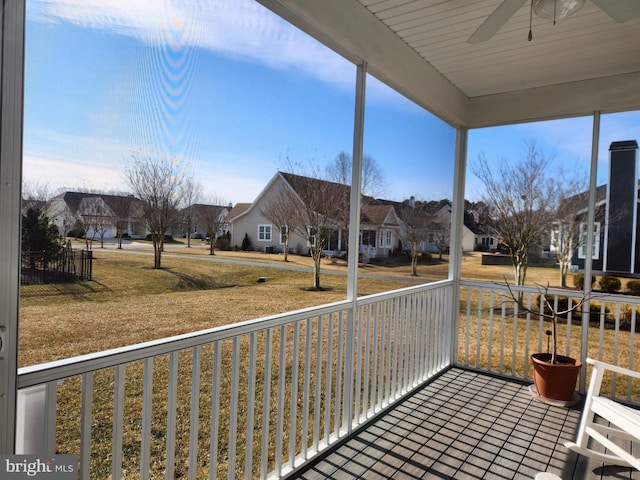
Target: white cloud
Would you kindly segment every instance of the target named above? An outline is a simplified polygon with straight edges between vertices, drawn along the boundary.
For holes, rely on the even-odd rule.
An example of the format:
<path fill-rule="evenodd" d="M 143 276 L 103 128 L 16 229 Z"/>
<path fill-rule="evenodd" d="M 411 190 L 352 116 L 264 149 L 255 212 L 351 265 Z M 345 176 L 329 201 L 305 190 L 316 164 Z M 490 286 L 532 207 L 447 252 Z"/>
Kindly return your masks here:
<path fill-rule="evenodd" d="M 294 68 L 334 85 L 351 88 L 354 82 L 354 69 L 353 65 L 252 0 L 194 0 L 186 2 L 167 0 L 29 0 L 28 5 L 28 19 L 40 22 L 67 22 L 74 25 L 97 29 L 111 34 L 128 36 L 150 45 L 176 47 L 187 46 L 204 48 L 222 54 L 245 59 L 279 69 Z"/>
<path fill-rule="evenodd" d="M 53 191 L 64 188 L 73 190 L 78 188 L 94 190 L 111 191 L 124 191 L 121 171 L 113 166 L 78 163 L 36 156 L 24 155 L 23 160 L 23 176 L 26 181 L 34 181 L 48 185 L 49 189 Z"/>

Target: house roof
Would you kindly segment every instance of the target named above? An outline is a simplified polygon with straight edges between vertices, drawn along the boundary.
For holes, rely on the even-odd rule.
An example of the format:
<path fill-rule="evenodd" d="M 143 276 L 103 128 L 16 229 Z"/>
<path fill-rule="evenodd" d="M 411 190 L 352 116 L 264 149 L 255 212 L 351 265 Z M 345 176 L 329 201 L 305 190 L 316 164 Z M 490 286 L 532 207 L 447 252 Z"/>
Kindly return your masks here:
<path fill-rule="evenodd" d="M 472 44 L 467 41 L 484 21 L 503 4 L 503 0 L 322 0 L 257 0 L 281 16 L 357 64 L 366 62 L 368 72 L 454 126 L 477 127 L 590 114 L 596 111 L 613 112 L 640 108 L 640 42 L 630 40 L 640 38 L 640 2 L 636 0 L 589 0 L 574 15 L 556 22 L 532 15 L 532 39 L 528 41 L 531 3 L 524 0 L 507 0 L 507 7 L 514 6 L 513 13 L 493 37 L 481 43 Z M 616 22 L 616 11 L 621 14 Z"/>
<path fill-rule="evenodd" d="M 226 218 L 228 220 L 226 221 L 231 221 L 235 218 L 241 214 L 245 212 L 251 207 L 252 203 L 238 203 L 233 206 L 233 207 L 229 212 Z"/>
<path fill-rule="evenodd" d="M 199 214 L 207 212 L 209 210 L 216 212 L 222 212 L 226 210 L 227 214 L 233 210 L 232 205 L 226 205 L 224 206 L 220 205 L 198 204 L 196 203 L 191 206 L 191 208 L 195 214 Z"/>
<path fill-rule="evenodd" d="M 386 205 L 364 204 L 361 209 L 361 223 L 366 223 L 374 225 L 382 225 L 386 224 L 393 225 L 399 225 L 398 218 L 392 205 Z M 388 223 L 390 219 L 392 223 Z M 388 217 L 393 217 L 392 219 Z"/>
<path fill-rule="evenodd" d="M 59 199 L 65 202 L 71 212 L 76 213 L 83 199 L 90 198 L 99 198 L 114 211 L 116 202 L 126 198 L 136 202 L 140 202 L 141 201 L 131 195 L 122 195 L 108 194 L 89 192 L 80 192 L 66 191 L 52 198 L 52 200 Z"/>
<path fill-rule="evenodd" d="M 290 173 L 284 172 L 279 172 L 279 173 L 291 187 L 304 203 L 308 203 L 309 192 L 320 189 L 332 188 L 334 192 L 340 195 L 344 194 L 347 199 L 350 192 L 350 186 L 343 184 Z"/>

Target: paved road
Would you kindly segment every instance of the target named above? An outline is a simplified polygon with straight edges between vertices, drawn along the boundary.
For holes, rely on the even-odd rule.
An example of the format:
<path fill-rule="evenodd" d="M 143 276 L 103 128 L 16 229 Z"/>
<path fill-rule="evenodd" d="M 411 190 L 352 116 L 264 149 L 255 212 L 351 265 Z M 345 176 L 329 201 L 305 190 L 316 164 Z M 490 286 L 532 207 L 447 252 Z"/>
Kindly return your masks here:
<path fill-rule="evenodd" d="M 171 253 L 171 249 L 183 248 L 187 245 L 170 245 L 165 245 L 164 258 L 180 258 L 214 262 L 247 266 L 257 266 L 267 268 L 283 269 L 304 272 L 313 273 L 313 267 L 308 267 L 283 263 L 271 263 L 248 260 L 233 259 L 207 255 L 207 256 Z M 151 244 L 140 243 L 123 241 L 123 248 L 117 252 L 128 254 L 148 256 L 153 256 Z M 357 277 L 417 284 L 425 283 L 425 279 L 418 277 L 408 277 L 390 276 L 360 272 Z M 336 275 L 347 275 L 348 272 L 324 269 L 321 269 L 321 274 Z M 115 242 L 105 240 L 105 250 L 113 250 L 117 248 Z M 93 250 L 97 252 L 101 250 L 99 242 L 94 242 L 93 246 Z M 205 245 L 199 245 L 197 243 L 192 248 L 200 249 L 209 247 Z M 141 249 L 147 249 L 150 251 L 145 251 Z"/>

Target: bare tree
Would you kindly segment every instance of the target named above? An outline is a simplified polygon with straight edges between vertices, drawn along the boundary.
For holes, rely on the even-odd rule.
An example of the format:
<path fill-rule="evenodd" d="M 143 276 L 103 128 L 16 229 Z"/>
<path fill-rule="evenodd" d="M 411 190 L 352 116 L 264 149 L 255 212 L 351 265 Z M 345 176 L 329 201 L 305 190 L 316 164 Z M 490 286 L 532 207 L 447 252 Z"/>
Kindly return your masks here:
<path fill-rule="evenodd" d="M 485 190 L 481 199 L 490 209 L 489 226 L 500 240 L 509 250 L 514 271 L 515 285 L 523 285 L 526 278 L 530 250 L 541 244 L 543 236 L 549 232 L 553 221 L 553 217 L 551 207 L 554 203 L 553 185 L 549 180 L 548 171 L 551 159 L 538 150 L 534 144 L 530 143 L 520 161 L 514 162 L 503 160 L 498 168 L 490 167 L 485 156 L 481 154 L 472 172 L 484 183 Z"/>
<path fill-rule="evenodd" d="M 560 268 L 561 286 L 566 287 L 566 278 L 574 253 L 584 244 L 586 236 L 580 234 L 581 219 L 577 212 L 586 208 L 588 196 L 586 175 L 581 175 L 577 173 L 572 176 L 567 175 L 564 171 L 559 170 L 550 181 L 553 185 L 553 194 L 550 206 L 550 212 L 552 216 L 552 240 L 555 245 L 557 258 Z"/>
<path fill-rule="evenodd" d="M 225 222 L 224 215 L 226 201 L 219 198 L 210 198 L 205 205 L 197 205 L 197 209 L 195 209 L 195 220 L 199 225 L 203 226 L 209 241 L 210 255 L 215 255 L 215 245 L 216 239 L 222 228 Z"/>
<path fill-rule="evenodd" d="M 295 232 L 304 228 L 303 214 L 304 208 L 295 192 L 288 188 L 283 187 L 266 200 L 260 214 L 274 224 L 280 231 L 283 245 L 284 261 L 288 263 L 288 254 L 290 238 Z"/>
<path fill-rule="evenodd" d="M 50 216 L 50 211 L 48 213 L 49 201 L 53 195 L 52 194 L 49 183 L 38 180 L 34 180 L 24 179 L 22 187 L 22 199 L 23 197 L 22 207 L 23 211 L 27 211 L 30 208 L 37 208 L 45 215 Z M 64 235 L 64 231 L 60 233 Z"/>
<path fill-rule="evenodd" d="M 405 200 L 400 207 L 399 215 L 404 224 L 401 230 L 401 239 L 405 248 L 408 248 L 411 258 L 412 275 L 417 277 L 417 263 L 418 259 L 421 255 L 421 249 L 423 242 L 427 239 L 429 234 L 433 231 L 433 226 L 434 222 L 432 213 L 425 202 L 416 201 L 413 197 L 409 200 Z"/>
<path fill-rule="evenodd" d="M 164 236 L 168 229 L 175 225 L 178 217 L 178 207 L 181 203 L 183 190 L 184 175 L 181 163 L 177 160 L 164 157 L 151 157 L 133 156 L 132 163 L 126 173 L 126 181 L 135 194 L 143 203 L 144 214 L 147 228 L 151 235 L 154 249 L 154 268 L 161 268 L 161 256 L 164 246 Z"/>
<path fill-rule="evenodd" d="M 182 212 L 182 220 L 186 229 L 187 247 L 191 248 L 191 238 L 195 224 L 198 219 L 193 207 L 200 199 L 202 195 L 202 185 L 194 179 L 190 177 L 185 179 L 183 187 L 183 196 L 184 206 Z"/>
<path fill-rule="evenodd" d="M 361 193 L 372 198 L 381 195 L 386 188 L 386 178 L 380 166 L 376 160 L 369 155 L 364 155 L 362 161 L 362 174 Z M 351 185 L 352 169 L 352 159 L 350 155 L 343 151 L 338 154 L 332 163 L 328 164 L 325 169 L 326 178 L 331 181 L 347 185 Z"/>
<path fill-rule="evenodd" d="M 434 245 L 438 251 L 440 261 L 444 252 L 449 248 L 450 244 L 450 222 L 443 219 L 434 218 L 432 225 L 432 231 L 431 233 Z"/>
<path fill-rule="evenodd" d="M 100 238 L 100 242 L 101 248 L 104 248 L 104 237 L 106 233 L 113 225 L 113 216 L 109 210 L 100 194 L 89 194 L 81 202 L 82 207 L 81 214 L 85 229 L 85 240 L 87 244 L 89 250 L 97 234 Z M 88 236 L 91 231 L 91 237 Z"/>
<path fill-rule="evenodd" d="M 130 219 L 134 212 L 135 197 L 128 195 L 112 195 L 109 201 L 109 204 L 113 214 L 113 222 L 116 228 L 117 246 L 118 249 L 122 249 L 122 244 L 123 236 L 129 225 Z"/>
<path fill-rule="evenodd" d="M 332 234 L 339 229 L 341 224 L 340 220 L 344 214 L 344 205 L 340 199 L 344 196 L 344 190 L 350 188 L 342 184 L 320 180 L 314 178 L 286 173 L 285 178 L 302 201 L 300 216 L 303 227 L 299 229 L 307 241 L 310 254 L 314 262 L 314 289 L 321 289 L 320 280 L 320 268 L 322 255 Z"/>

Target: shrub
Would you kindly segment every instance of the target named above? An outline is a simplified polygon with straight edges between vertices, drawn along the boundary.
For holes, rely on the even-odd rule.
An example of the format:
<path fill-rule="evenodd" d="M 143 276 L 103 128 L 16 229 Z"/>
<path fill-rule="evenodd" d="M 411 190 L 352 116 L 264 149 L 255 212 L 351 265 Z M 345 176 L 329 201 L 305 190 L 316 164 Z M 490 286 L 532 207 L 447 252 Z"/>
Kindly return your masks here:
<path fill-rule="evenodd" d="M 640 295 L 640 280 L 631 280 L 627 282 L 627 288 L 630 293 L 634 295 Z"/>
<path fill-rule="evenodd" d="M 621 289 L 621 281 L 617 277 L 609 276 L 603 276 L 599 282 L 599 288 L 602 292 L 609 293 L 615 293 Z"/>
<path fill-rule="evenodd" d="M 428 252 L 423 252 L 419 255 L 418 262 L 418 263 L 423 264 L 428 264 L 432 262 L 433 258 L 432 254 Z"/>
<path fill-rule="evenodd" d="M 573 282 L 575 287 L 578 289 L 582 290 L 584 285 L 584 275 L 582 274 L 575 274 L 573 277 Z M 592 276 L 591 280 L 591 284 L 592 288 L 596 280 L 596 276 Z"/>
<path fill-rule="evenodd" d="M 248 236 L 248 233 L 245 233 L 245 235 L 242 241 L 241 248 L 242 251 L 247 251 L 252 250 L 252 247 L 251 242 Z"/>
<path fill-rule="evenodd" d="M 214 243 L 214 247 L 218 250 L 224 251 L 228 251 L 231 250 L 230 240 L 224 237 L 220 237 L 216 239 Z"/>

